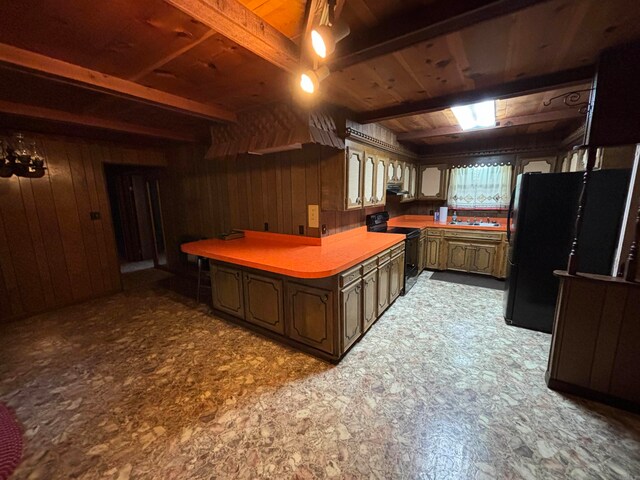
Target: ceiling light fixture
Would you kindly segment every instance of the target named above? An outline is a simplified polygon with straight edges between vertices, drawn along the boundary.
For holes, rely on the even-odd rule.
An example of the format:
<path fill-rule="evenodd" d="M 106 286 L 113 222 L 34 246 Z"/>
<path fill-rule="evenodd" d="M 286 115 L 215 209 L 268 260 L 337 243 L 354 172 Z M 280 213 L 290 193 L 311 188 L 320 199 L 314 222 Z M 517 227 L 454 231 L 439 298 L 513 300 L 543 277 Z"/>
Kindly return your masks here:
<path fill-rule="evenodd" d="M 334 20 L 335 12 L 336 0 L 327 0 L 328 25 L 320 25 L 311 30 L 311 43 L 313 50 L 321 59 L 325 59 L 335 51 L 336 44 L 350 33 L 350 27 L 344 22 Z"/>
<path fill-rule="evenodd" d="M 320 58 L 325 59 L 335 51 L 336 45 L 339 41 L 349 35 L 350 29 L 346 23 L 338 21 L 334 23 L 330 26 L 326 25 L 321 25 L 314 28 L 311 32 L 311 41 L 313 50 Z"/>
<path fill-rule="evenodd" d="M 478 128 L 494 127 L 496 123 L 495 110 L 495 100 L 490 100 L 474 104 L 462 106 L 458 106 L 450 107 L 460 126 L 464 130 L 468 130 Z"/>
<path fill-rule="evenodd" d="M 328 67 L 324 66 L 316 70 L 308 70 L 301 73 L 300 78 L 300 86 L 303 91 L 309 94 L 313 94 L 318 90 L 320 82 L 329 75 L 329 71 Z"/>

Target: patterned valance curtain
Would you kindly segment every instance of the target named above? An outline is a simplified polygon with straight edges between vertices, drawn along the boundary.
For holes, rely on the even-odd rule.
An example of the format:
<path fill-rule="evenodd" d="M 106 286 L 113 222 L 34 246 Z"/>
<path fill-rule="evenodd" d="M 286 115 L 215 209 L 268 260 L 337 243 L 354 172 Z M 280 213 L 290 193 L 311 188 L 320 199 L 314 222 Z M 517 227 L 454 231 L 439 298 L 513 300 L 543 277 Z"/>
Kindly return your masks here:
<path fill-rule="evenodd" d="M 448 207 L 464 210 L 505 210 L 509 207 L 511 184 L 512 166 L 508 165 L 483 165 L 452 168 L 448 196 Z"/>

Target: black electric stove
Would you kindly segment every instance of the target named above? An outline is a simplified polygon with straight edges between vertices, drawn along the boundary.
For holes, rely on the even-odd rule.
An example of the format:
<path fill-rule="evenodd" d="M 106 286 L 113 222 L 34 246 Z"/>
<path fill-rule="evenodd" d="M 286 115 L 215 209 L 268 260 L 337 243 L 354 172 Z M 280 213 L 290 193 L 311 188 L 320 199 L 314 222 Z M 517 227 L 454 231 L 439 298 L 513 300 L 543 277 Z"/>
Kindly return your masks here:
<path fill-rule="evenodd" d="M 366 216 L 366 220 L 367 230 L 371 232 L 382 233 L 404 234 L 406 236 L 405 247 L 405 257 L 404 284 L 401 295 L 405 295 L 413 286 L 417 282 L 417 278 L 419 273 L 418 268 L 419 238 L 421 229 L 413 228 L 388 226 L 389 214 L 385 211 L 377 213 L 371 214 Z"/>

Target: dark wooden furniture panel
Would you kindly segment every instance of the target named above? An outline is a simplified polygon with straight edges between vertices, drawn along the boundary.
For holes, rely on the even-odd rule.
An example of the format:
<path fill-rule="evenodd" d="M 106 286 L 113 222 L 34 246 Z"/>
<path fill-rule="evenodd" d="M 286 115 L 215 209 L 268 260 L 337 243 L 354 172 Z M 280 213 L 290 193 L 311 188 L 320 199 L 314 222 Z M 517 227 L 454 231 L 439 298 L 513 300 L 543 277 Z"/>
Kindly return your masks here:
<path fill-rule="evenodd" d="M 405 255 L 403 251 L 400 255 L 393 257 L 390 263 L 389 295 L 389 302 L 391 305 L 400 294 L 404 286 L 404 275 Z"/>
<path fill-rule="evenodd" d="M 379 266 L 377 280 L 377 316 L 379 317 L 387 308 L 390 304 L 389 290 L 390 284 L 390 274 L 391 262 L 389 261 Z"/>
<path fill-rule="evenodd" d="M 362 293 L 362 281 L 357 281 L 350 286 L 344 289 L 340 293 L 341 325 L 342 326 L 341 345 L 341 349 L 344 353 L 362 334 L 362 318 L 363 314 Z"/>
<path fill-rule="evenodd" d="M 378 272 L 374 270 L 365 275 L 362 281 L 363 291 L 362 307 L 363 311 L 362 317 L 363 321 L 362 331 L 365 332 L 370 328 L 377 318 L 378 307 L 377 303 L 378 293 Z"/>
<path fill-rule="evenodd" d="M 308 286 L 288 281 L 286 294 L 287 312 L 287 330 L 289 338 L 330 354 L 334 354 L 334 308 L 333 291 Z"/>
<path fill-rule="evenodd" d="M 560 288 L 555 317 L 549 361 L 546 377 L 550 388 L 586 396 L 640 411 L 640 351 L 638 347 L 640 340 L 640 284 L 625 281 L 621 278 L 584 274 L 571 275 L 557 271 L 556 275 L 560 276 Z"/>
<path fill-rule="evenodd" d="M 244 287 L 245 309 L 246 313 L 245 318 L 248 322 L 255 324 L 281 334 L 285 334 L 284 321 L 284 310 L 283 306 L 284 296 L 283 280 L 245 272 L 243 280 Z"/>
<path fill-rule="evenodd" d="M 236 317 L 243 319 L 245 311 L 244 306 L 244 302 L 242 272 L 239 270 L 211 263 L 212 299 L 214 308 L 225 312 Z"/>

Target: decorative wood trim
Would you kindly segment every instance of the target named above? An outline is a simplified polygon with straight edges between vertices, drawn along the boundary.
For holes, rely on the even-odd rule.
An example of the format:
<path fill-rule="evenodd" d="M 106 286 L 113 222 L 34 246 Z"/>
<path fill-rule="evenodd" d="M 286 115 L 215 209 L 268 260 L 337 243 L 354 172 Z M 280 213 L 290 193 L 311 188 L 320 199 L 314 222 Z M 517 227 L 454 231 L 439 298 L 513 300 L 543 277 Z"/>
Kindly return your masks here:
<path fill-rule="evenodd" d="M 197 142 L 198 140 L 195 136 L 181 133 L 175 131 L 137 125 L 119 121 L 105 119 L 86 115 L 74 114 L 74 113 L 0 100 L 0 112 L 22 116 L 91 127 L 152 137 L 179 141 L 182 142 Z"/>
<path fill-rule="evenodd" d="M 345 133 L 345 138 L 349 138 L 354 140 L 386 151 L 392 153 L 400 154 L 412 158 L 418 158 L 418 155 L 403 147 L 391 144 L 361 132 L 350 127 L 347 127 Z"/>
<path fill-rule="evenodd" d="M 565 86 L 579 84 L 592 80 L 595 73 L 595 66 L 586 66 L 543 75 L 535 77 L 525 78 L 502 84 L 473 90 L 452 93 L 438 97 L 410 102 L 361 113 L 357 115 L 356 121 L 364 124 L 442 110 L 448 108 L 454 104 L 461 104 L 474 103 L 489 98 L 504 99 L 546 91 L 551 87 Z"/>
<path fill-rule="evenodd" d="M 212 29 L 217 31 L 236 43 L 278 67 L 292 73 L 299 72 L 299 50 L 296 44 L 249 9 L 236 0 L 164 0 L 168 3 Z"/>
<path fill-rule="evenodd" d="M 543 156 L 546 155 L 557 155 L 558 151 L 556 147 L 549 146 L 548 148 L 535 147 L 519 147 L 499 149 L 474 151 L 455 153 L 437 154 L 439 153 L 420 155 L 419 158 L 421 164 L 423 160 L 455 158 L 463 158 L 498 155 L 511 154 L 539 154 Z"/>
<path fill-rule="evenodd" d="M 339 55 L 331 63 L 332 70 L 338 70 L 379 57 L 440 36 L 463 29 L 484 21 L 509 14 L 542 2 L 546 0 L 496 0 L 489 2 L 478 0 L 466 0 L 466 1 L 431 3 L 425 7 L 415 9 L 408 13 L 388 19 L 383 23 L 359 36 L 347 37 L 340 46 Z"/>
<path fill-rule="evenodd" d="M 24 71 L 59 82 L 74 85 L 82 88 L 120 97 L 193 116 L 216 121 L 235 122 L 237 117 L 234 113 L 221 108 L 197 102 L 162 91 L 154 89 L 126 80 L 19 48 L 5 44 L 0 44 L 0 64 L 17 70 Z"/>

